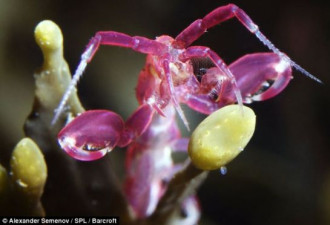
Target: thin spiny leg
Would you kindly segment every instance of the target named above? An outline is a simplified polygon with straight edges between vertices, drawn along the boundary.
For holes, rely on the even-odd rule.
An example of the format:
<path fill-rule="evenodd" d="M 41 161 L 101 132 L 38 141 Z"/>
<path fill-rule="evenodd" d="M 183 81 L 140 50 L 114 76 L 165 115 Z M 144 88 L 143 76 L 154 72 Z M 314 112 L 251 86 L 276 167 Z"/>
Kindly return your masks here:
<path fill-rule="evenodd" d="M 206 30 L 227 20 L 231 19 L 235 17 L 252 33 L 266 46 L 272 51 L 279 56 L 285 61 L 295 68 L 303 74 L 312 79 L 320 83 L 322 83 L 320 80 L 308 72 L 286 55 L 277 48 L 274 45 L 264 34 L 262 34 L 258 27 L 244 11 L 237 6 L 233 4 L 228 4 L 228 5 L 220 7 L 207 14 L 203 19 L 199 19 L 195 21 L 179 34 L 175 39 L 176 42 L 175 45 L 180 48 L 185 48 L 192 44 L 196 40 L 202 35 L 206 32 Z"/>
<path fill-rule="evenodd" d="M 231 72 L 228 67 L 222 59 L 214 52 L 208 48 L 206 47 L 199 46 L 195 46 L 185 49 L 187 50 L 180 55 L 180 60 L 185 61 L 194 57 L 206 57 L 210 58 L 213 63 L 227 76 L 233 86 L 234 93 L 236 97 L 237 102 L 241 107 L 243 104 L 242 97 L 235 78 L 233 74 Z M 216 91 L 221 91 L 221 81 L 219 81 L 217 87 L 214 87 L 218 90 Z"/>
<path fill-rule="evenodd" d="M 302 73 L 308 77 L 320 83 L 322 83 L 322 81 L 311 74 L 294 61 L 286 55 L 279 50 L 279 49 L 274 46 L 275 45 L 268 40 L 260 31 L 261 30 L 259 30 L 255 32 L 256 37 L 266 46 L 272 51 L 281 57 L 281 59 L 285 61 Z"/>
<path fill-rule="evenodd" d="M 154 40 L 152 40 L 142 37 L 136 36 L 132 37 L 128 35 L 117 32 L 110 31 L 106 32 L 97 32 L 95 36 L 92 38 L 83 54 L 82 54 L 80 62 L 74 74 L 71 82 L 65 92 L 58 106 L 55 110 L 55 114 L 51 124 L 55 124 L 62 112 L 72 92 L 76 86 L 85 69 L 87 65 L 92 59 L 94 55 L 98 49 L 100 45 L 106 45 L 124 47 L 131 48 L 136 51 L 142 53 L 156 55 L 161 55 L 167 51 L 167 46 Z"/>
<path fill-rule="evenodd" d="M 168 60 L 164 60 L 163 65 L 165 73 L 165 76 L 168 84 L 169 90 L 171 97 L 172 103 L 173 101 L 174 106 L 183 122 L 186 127 L 188 131 L 190 130 L 188 121 L 187 120 L 181 107 L 176 98 L 174 92 L 175 94 L 173 83 L 171 74 Z"/>
<path fill-rule="evenodd" d="M 81 60 L 73 76 L 71 81 L 62 98 L 58 106 L 55 110 L 55 114 L 52 120 L 51 125 L 54 125 L 57 121 L 63 110 L 72 92 L 77 85 L 77 84 L 83 73 L 87 65 L 91 53 L 94 46 L 92 45 L 82 54 L 81 59 Z"/>

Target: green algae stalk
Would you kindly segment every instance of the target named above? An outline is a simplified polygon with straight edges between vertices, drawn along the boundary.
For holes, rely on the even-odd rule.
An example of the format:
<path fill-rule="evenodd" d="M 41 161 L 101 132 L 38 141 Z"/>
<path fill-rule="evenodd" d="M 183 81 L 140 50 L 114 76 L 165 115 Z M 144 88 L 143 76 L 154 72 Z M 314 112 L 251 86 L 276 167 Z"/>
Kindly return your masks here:
<path fill-rule="evenodd" d="M 75 91 L 72 93 L 68 102 L 68 111 L 70 114 L 63 114 L 58 123 L 52 126 L 51 122 L 54 116 L 54 112 L 60 101 L 71 80 L 71 74 L 67 63 L 63 56 L 63 37 L 60 28 L 53 22 L 49 20 L 44 20 L 37 25 L 34 31 L 35 39 L 43 54 L 43 65 L 34 73 L 35 83 L 35 97 L 32 111 L 25 123 L 24 128 L 25 134 L 36 142 L 45 153 L 56 146 L 56 136 L 58 132 L 63 126 L 69 116 L 75 116 L 79 113 L 83 112 L 84 110 Z"/>
<path fill-rule="evenodd" d="M 60 28 L 53 22 L 49 20 L 44 20 L 37 25 L 34 32 L 36 41 L 42 51 L 44 59 L 42 67 L 35 73 L 36 85 L 36 97 L 44 108 L 54 110 L 60 102 L 62 96 L 71 80 L 71 74 L 68 65 L 63 56 L 63 37 Z M 74 90 L 69 101 L 70 111 L 74 114 L 84 111 Z"/>

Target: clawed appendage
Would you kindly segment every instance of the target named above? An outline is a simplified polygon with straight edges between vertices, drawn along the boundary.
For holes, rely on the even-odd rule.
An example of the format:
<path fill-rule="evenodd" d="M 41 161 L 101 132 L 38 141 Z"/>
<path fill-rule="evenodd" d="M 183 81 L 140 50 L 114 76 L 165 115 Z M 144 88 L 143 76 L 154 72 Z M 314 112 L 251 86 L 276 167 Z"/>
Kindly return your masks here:
<path fill-rule="evenodd" d="M 75 120 L 71 122 L 59 132 L 58 137 L 60 146 L 72 157 L 83 161 L 88 161 L 95 160 L 100 158 L 117 146 L 124 147 L 131 143 L 134 139 L 142 134 L 148 127 L 153 117 L 154 111 L 148 104 L 146 104 L 139 107 L 126 122 L 117 114 L 111 111 L 105 110 L 89 110 L 76 117 Z"/>

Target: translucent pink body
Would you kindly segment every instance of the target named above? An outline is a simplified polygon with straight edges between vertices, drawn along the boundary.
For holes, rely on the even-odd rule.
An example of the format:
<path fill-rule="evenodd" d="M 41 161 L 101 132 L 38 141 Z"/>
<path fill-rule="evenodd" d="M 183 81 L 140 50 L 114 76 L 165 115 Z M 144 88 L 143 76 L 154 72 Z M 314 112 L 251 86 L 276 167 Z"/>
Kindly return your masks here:
<path fill-rule="evenodd" d="M 126 165 L 127 172 L 124 187 L 127 198 L 138 218 L 143 218 L 150 215 L 154 211 L 159 200 L 166 189 L 166 184 L 181 166 L 174 164 L 171 155 L 172 151 L 187 149 L 187 139 L 182 138 L 176 124 L 175 117 L 176 111 L 184 123 L 188 128 L 188 123 L 181 108 L 180 103 L 188 105 L 191 109 L 205 114 L 209 114 L 225 105 L 236 103 L 240 104 L 265 100 L 278 94 L 285 88 L 291 79 L 291 66 L 296 68 L 307 75 L 317 80 L 274 46 L 259 30 L 258 26 L 252 21 L 246 13 L 232 3 L 218 8 L 208 14 L 203 18 L 195 21 L 185 29 L 175 38 L 164 35 L 153 40 L 138 36 L 132 37 L 122 33 L 111 31 L 105 31 L 99 32 L 92 38 L 83 54 L 72 84 L 67 91 L 67 96 L 75 85 L 86 66 L 91 60 L 100 45 L 108 45 L 126 47 L 142 53 L 147 54 L 145 66 L 140 73 L 136 90 L 136 96 L 140 106 L 125 123 L 118 114 L 111 111 L 101 110 L 93 110 L 83 113 L 62 129 L 58 136 L 61 147 L 71 156 L 77 159 L 86 161 L 95 160 L 102 157 L 116 146 L 123 147 L 128 146 Z M 233 17 L 237 18 L 244 26 L 267 46 L 273 52 L 267 53 L 257 53 L 245 55 L 228 66 L 217 53 L 204 46 L 189 46 L 208 29 Z M 204 59 L 210 64 L 206 67 L 196 65 L 196 61 L 202 63 Z M 61 111 L 68 97 L 64 96 L 58 111 Z M 195 203 L 190 205 L 195 205 L 195 211 L 199 212 Z"/>

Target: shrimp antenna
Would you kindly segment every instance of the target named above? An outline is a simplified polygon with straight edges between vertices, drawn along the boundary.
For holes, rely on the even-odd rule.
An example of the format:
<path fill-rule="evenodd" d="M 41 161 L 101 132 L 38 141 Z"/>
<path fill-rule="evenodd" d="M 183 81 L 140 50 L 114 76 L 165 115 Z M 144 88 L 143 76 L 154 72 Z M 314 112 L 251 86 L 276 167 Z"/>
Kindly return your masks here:
<path fill-rule="evenodd" d="M 322 84 L 323 83 L 321 80 L 314 76 L 299 65 L 286 55 L 279 50 L 279 49 L 275 47 L 273 43 L 266 38 L 258 29 L 255 33 L 256 37 L 266 46 L 272 51 L 279 56 L 286 62 L 299 71 L 306 76 L 315 81 Z"/>
<path fill-rule="evenodd" d="M 89 60 L 92 53 L 92 48 L 93 50 L 94 45 L 92 45 L 82 54 L 80 62 L 73 76 L 71 81 L 62 98 L 58 106 L 55 110 L 55 114 L 51 122 L 51 125 L 54 125 L 57 121 L 60 116 L 64 110 L 64 108 L 72 92 L 77 85 L 78 82 L 81 77 L 82 77 L 83 73 L 84 72 Z"/>

